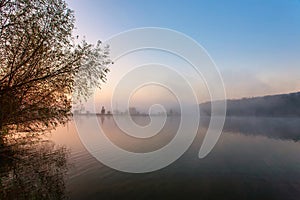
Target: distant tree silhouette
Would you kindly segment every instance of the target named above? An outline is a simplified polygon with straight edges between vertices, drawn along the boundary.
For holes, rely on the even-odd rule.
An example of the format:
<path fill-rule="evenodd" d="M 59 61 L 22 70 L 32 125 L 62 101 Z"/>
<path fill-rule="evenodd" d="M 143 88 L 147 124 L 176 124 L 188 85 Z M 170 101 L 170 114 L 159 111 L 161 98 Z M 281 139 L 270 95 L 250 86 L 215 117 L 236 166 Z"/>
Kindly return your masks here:
<path fill-rule="evenodd" d="M 91 93 L 90 87 L 98 86 L 106 80 L 107 67 L 111 62 L 109 58 L 109 46 L 102 46 L 100 41 L 95 45 L 89 44 L 84 40 L 77 44 L 72 36 L 72 31 L 74 28 L 74 16 L 73 11 L 69 9 L 63 0 L 0 0 L 0 134 L 9 131 L 41 131 L 52 128 L 67 121 L 71 113 L 71 100 L 72 93 L 76 95 L 76 100 L 83 98 L 87 98 Z"/>
<path fill-rule="evenodd" d="M 297 93 L 295 93 L 276 95 L 272 95 L 260 97 L 246 98 L 241 99 L 237 100 L 227 100 L 227 116 L 252 116 L 285 117 L 300 117 L 300 92 Z M 211 101 L 206 103 L 200 104 L 200 109 L 203 115 L 211 115 Z M 221 102 L 215 101 L 216 105 Z"/>

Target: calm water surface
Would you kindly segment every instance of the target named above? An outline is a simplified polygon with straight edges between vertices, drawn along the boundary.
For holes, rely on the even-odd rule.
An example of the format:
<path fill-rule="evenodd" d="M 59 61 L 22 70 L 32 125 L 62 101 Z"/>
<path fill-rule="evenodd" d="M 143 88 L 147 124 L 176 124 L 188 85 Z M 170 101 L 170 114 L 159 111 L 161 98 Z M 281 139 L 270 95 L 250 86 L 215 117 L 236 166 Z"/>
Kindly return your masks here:
<path fill-rule="evenodd" d="M 207 128 L 208 119 L 202 119 L 197 137 L 186 153 L 174 163 L 158 171 L 144 174 L 132 174 L 116 171 L 102 164 L 89 154 L 81 142 L 77 133 L 74 122 L 70 122 L 67 126 L 59 128 L 48 136 L 52 142 L 39 143 L 39 148 L 27 148 L 25 153 L 29 151 L 31 156 L 27 156 L 24 163 L 15 164 L 2 161 L 2 185 L 7 186 L 1 189 L 6 198 L 21 197 L 28 193 L 34 193 L 30 197 L 43 193 L 40 197 L 57 199 L 61 198 L 80 199 L 217 199 L 300 199 L 300 119 L 296 118 L 227 118 L 223 133 L 218 142 L 210 154 L 203 159 L 198 159 L 198 153 Z M 162 147 L 172 140 L 177 129 L 180 119 L 179 117 L 168 117 L 165 126 L 159 134 L 149 139 L 134 139 L 124 134 L 116 125 L 112 117 L 97 117 L 97 119 L 111 141 L 124 149 L 135 152 L 146 152 L 155 150 Z M 84 134 L 89 134 L 97 128 L 89 125 L 92 117 L 80 116 L 80 123 L 88 127 Z M 149 118 L 140 116 L 133 119 L 140 125 L 145 125 L 149 122 Z M 119 158 L 112 156 L 112 160 Z M 32 168 L 32 162 L 36 163 Z"/>

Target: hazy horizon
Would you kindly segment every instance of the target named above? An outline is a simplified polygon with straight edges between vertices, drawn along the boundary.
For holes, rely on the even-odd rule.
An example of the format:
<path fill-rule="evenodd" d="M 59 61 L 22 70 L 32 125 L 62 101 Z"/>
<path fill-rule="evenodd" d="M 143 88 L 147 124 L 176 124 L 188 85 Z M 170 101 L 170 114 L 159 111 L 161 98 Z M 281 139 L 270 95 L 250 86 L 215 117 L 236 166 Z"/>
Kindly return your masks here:
<path fill-rule="evenodd" d="M 158 0 L 4 0 L 0 4 L 0 115 L 0 199 L 165 199 L 245 199 L 300 200 L 300 7 L 300 0 L 217 0 L 190 0 L 184 1 Z"/>
<path fill-rule="evenodd" d="M 75 11 L 76 20 L 75 24 L 77 28 L 73 35 L 85 36 L 86 40 L 94 43 L 98 40 L 104 41 L 121 32 L 136 28 L 147 27 L 161 27 L 178 31 L 192 38 L 204 48 L 218 67 L 224 82 L 227 99 L 233 99 L 295 92 L 300 91 L 300 61 L 298 57 L 300 50 L 300 1 L 296 0 L 286 1 L 272 1 L 272 7 L 270 1 L 245 1 L 241 2 L 233 1 L 220 2 L 216 1 L 203 2 L 199 1 L 179 2 L 175 4 L 171 1 L 133 1 L 129 2 L 116 0 L 112 1 L 68 1 L 68 5 Z M 113 86 L 123 71 L 141 63 L 165 63 L 180 70 L 185 70 L 186 63 L 165 53 L 150 51 L 146 52 L 136 52 L 119 60 L 112 65 L 108 74 L 106 83 L 102 85 L 101 90 L 96 92 L 96 104 L 110 107 Z M 138 90 L 132 101 L 132 104 L 146 106 L 152 103 L 174 103 L 168 91 L 162 88 L 154 90 L 148 87 Z M 203 83 L 195 82 L 195 86 L 198 88 L 197 95 L 200 103 L 209 101 L 209 94 Z M 178 84 L 172 82 L 172 78 L 168 78 L 168 74 L 160 74 L 161 79 L 168 79 L 170 84 Z M 112 104 L 122 104 L 121 98 Z M 137 75 L 136 79 L 141 78 Z"/>

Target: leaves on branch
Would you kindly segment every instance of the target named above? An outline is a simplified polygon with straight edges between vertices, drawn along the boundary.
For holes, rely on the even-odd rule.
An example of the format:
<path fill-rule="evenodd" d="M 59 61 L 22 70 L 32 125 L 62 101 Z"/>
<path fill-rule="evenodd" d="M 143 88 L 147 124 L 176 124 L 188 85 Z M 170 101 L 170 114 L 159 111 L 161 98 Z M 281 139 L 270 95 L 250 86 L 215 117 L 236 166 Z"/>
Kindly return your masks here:
<path fill-rule="evenodd" d="M 22 131 L 41 131 L 53 128 L 58 125 L 66 122 L 71 114 L 71 102 L 76 100 L 85 99 L 90 95 L 93 87 L 100 87 L 101 83 L 106 81 L 106 74 L 109 72 L 108 65 L 112 63 L 109 57 L 109 46 L 102 46 L 100 41 L 95 45 L 88 44 L 86 41 L 76 44 L 72 34 L 74 27 L 74 15 L 73 11 L 69 9 L 64 1 L 60 0 L 0 0 L 0 129 L 4 129 Z M 77 99 L 72 99 L 72 92 Z"/>

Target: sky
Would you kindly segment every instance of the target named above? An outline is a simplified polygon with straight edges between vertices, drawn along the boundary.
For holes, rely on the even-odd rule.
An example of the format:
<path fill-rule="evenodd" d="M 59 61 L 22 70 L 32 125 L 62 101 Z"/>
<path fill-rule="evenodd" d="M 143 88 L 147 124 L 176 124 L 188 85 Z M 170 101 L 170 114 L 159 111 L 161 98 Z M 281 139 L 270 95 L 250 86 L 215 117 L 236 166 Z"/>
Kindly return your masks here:
<path fill-rule="evenodd" d="M 89 42 L 94 43 L 98 40 L 104 41 L 114 35 L 127 30 L 144 27 L 161 27 L 178 31 L 192 38 L 205 48 L 219 69 L 225 85 L 227 99 L 258 96 L 270 94 L 286 93 L 300 91 L 300 0 L 246 0 L 242 1 L 234 0 L 223 1 L 211 0 L 189 0 L 185 1 L 159 0 L 67 0 L 69 7 L 75 11 L 76 27 L 74 34 L 85 37 Z M 106 104 L 111 94 L 109 86 L 104 85 L 98 100 Z M 112 74 L 118 70 L 119 65 L 113 65 Z M 109 75 L 107 85 L 115 78 Z M 208 100 L 204 97 L 202 101 Z"/>

